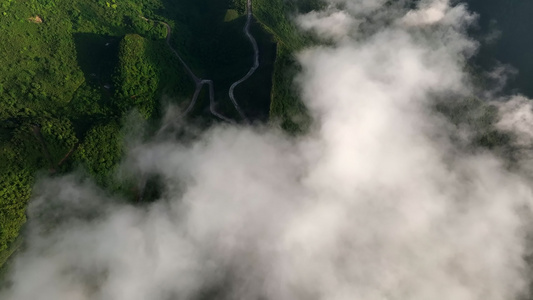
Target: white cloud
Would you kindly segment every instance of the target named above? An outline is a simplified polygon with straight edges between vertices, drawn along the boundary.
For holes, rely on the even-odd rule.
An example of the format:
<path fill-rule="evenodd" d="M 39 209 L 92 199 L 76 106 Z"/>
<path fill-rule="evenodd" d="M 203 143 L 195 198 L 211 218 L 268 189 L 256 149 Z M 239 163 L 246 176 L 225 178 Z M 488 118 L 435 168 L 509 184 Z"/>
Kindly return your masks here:
<path fill-rule="evenodd" d="M 498 103 L 501 118 L 496 125 L 499 129 L 514 133 L 517 137 L 516 144 L 525 147 L 533 145 L 533 102 L 523 96 L 516 96 L 504 102 Z"/>
<path fill-rule="evenodd" d="M 43 180 L 36 189 L 30 213 L 28 248 L 18 256 L 13 275 L 14 285 L 1 299 L 155 299 L 193 299 L 212 290 L 229 299 L 409 299 L 500 300 L 517 298 L 529 288 L 526 273 L 526 224 L 522 212 L 528 210 L 533 198 L 528 177 L 506 168 L 504 162 L 489 152 L 465 150 L 449 137 L 459 129 L 433 110 L 435 96 L 470 96 L 470 82 L 463 70 L 466 57 L 476 46 L 464 33 L 464 26 L 443 21 L 469 19 L 467 14 L 451 18 L 458 11 L 441 1 L 426 2 L 418 8 L 415 29 L 399 21 L 406 15 L 403 10 L 387 12 L 390 24 L 356 39 L 345 36 L 332 46 L 308 49 L 297 55 L 303 69 L 297 80 L 304 100 L 316 121 L 316 129 L 305 137 L 291 138 L 271 129 L 221 126 L 210 130 L 193 143 L 185 145 L 172 141 L 147 143 L 132 150 L 127 161 L 130 172 L 161 174 L 165 191 L 161 200 L 144 208 L 128 206 L 72 176 Z M 502 105 L 500 128 L 526 134 L 532 106 L 524 98 Z M 345 30 L 327 14 L 316 13 L 311 17 L 326 35 Z M 373 13 L 383 8 L 380 1 L 344 1 L 347 15 L 358 8 Z M 55 229 L 42 230 L 52 217 L 58 220 Z"/>
<path fill-rule="evenodd" d="M 448 0 L 440 0 L 438 1 L 422 1 L 418 9 L 409 11 L 402 19 L 403 22 L 408 25 L 414 26 L 429 25 L 437 23 L 441 21 L 445 18 L 447 10 L 450 9 Z"/>
<path fill-rule="evenodd" d="M 346 36 L 351 31 L 357 29 L 357 21 L 344 11 L 332 10 L 319 12 L 315 11 L 296 17 L 296 20 L 299 26 L 303 29 L 309 31 L 313 31 L 320 36 L 329 39 L 340 39 Z"/>

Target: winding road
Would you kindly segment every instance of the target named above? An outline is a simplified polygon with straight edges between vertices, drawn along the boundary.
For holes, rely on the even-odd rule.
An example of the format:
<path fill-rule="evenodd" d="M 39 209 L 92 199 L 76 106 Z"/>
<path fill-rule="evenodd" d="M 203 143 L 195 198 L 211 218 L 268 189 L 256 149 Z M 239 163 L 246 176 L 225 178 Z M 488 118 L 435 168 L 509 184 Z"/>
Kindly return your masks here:
<path fill-rule="evenodd" d="M 245 115 L 239 106 L 234 96 L 234 91 L 235 87 L 250 78 L 259 66 L 259 50 L 257 42 L 253 36 L 250 32 L 249 28 L 253 17 L 252 8 L 252 4 L 251 0 L 247 0 L 247 20 L 244 28 L 244 32 L 250 41 L 253 47 L 254 53 L 254 62 L 252 66 L 248 72 L 244 77 L 237 81 L 232 84 L 229 90 L 229 96 L 233 104 L 243 119 L 248 121 Z"/>
<path fill-rule="evenodd" d="M 177 50 L 172 47 L 170 43 L 170 40 L 172 32 L 169 24 L 165 22 L 161 21 L 152 20 L 142 17 L 146 21 L 160 22 L 165 26 L 167 31 L 166 44 L 178 59 L 194 82 L 196 87 L 191 101 L 181 116 L 182 117 L 188 114 L 196 104 L 199 95 L 204 85 L 208 85 L 209 89 L 210 107 L 210 112 L 215 116 L 225 121 L 232 123 L 236 123 L 235 121 L 223 115 L 216 111 L 216 103 L 214 97 L 214 84 L 212 80 L 207 79 L 203 79 L 195 75 L 191 68 L 187 64 L 180 55 Z M 254 53 L 254 61 L 253 65 L 245 76 L 232 84 L 229 90 L 229 96 L 235 108 L 238 112 L 242 119 L 249 123 L 249 121 L 235 99 L 234 92 L 235 87 L 249 79 L 259 66 L 259 50 L 258 45 L 252 34 L 250 32 L 249 28 L 253 17 L 252 10 L 252 0 L 247 0 L 247 20 L 243 30 L 253 47 Z"/>

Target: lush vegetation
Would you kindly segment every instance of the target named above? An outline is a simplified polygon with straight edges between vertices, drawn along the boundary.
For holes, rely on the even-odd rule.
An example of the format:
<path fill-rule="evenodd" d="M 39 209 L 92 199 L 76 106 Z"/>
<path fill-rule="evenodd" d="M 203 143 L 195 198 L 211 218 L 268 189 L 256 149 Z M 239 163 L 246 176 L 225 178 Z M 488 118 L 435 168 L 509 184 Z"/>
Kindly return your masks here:
<path fill-rule="evenodd" d="M 149 118 L 153 112 L 158 82 L 158 70 L 156 65 L 150 61 L 146 59 L 147 43 L 145 39 L 141 36 L 136 34 L 128 34 L 121 41 L 119 47 L 119 60 L 115 77 L 115 85 L 116 87 L 114 100 L 117 108 L 120 112 L 126 112 L 135 107 L 139 109 L 145 118 Z"/>
<path fill-rule="evenodd" d="M 188 98 L 193 87 L 178 60 L 165 43 L 166 29 L 160 22 L 148 22 L 140 16 L 155 17 L 173 23 L 163 15 L 157 15 L 165 6 L 164 1 L 152 0 L 139 2 L 135 1 L 52 0 L 48 1 L 28 0 L 24 1 L 3 1 L 0 7 L 0 50 L 3 54 L 0 58 L 0 249 L 0 266 L 19 243 L 14 243 L 26 219 L 25 210 L 37 174 L 57 174 L 81 166 L 102 185 L 109 184 L 113 170 L 122 155 L 121 136 L 121 119 L 132 109 L 138 110 L 145 119 L 152 120 L 158 117 L 160 110 L 159 100 L 164 96 L 167 101 L 179 102 Z"/>
<path fill-rule="evenodd" d="M 111 176 L 117 163 L 119 162 L 122 154 L 122 144 L 120 127 L 119 123 L 113 120 L 109 123 L 95 126 L 89 130 L 74 157 L 86 166 L 89 173 L 101 184 L 105 186 L 112 180 Z"/>
<path fill-rule="evenodd" d="M 165 105 L 170 102 L 182 107 L 186 106 L 194 90 L 194 85 L 180 62 L 167 45 L 167 30 L 164 23 L 169 24 L 174 34 L 169 39 L 170 45 L 177 50 L 197 75 L 214 81 L 217 110 L 234 119 L 240 118 L 228 97 L 229 86 L 247 73 L 253 62 L 252 46 L 242 31 L 246 18 L 246 3 L 241 0 L 150 0 L 142 1 L 120 0 L 29 0 L 21 1 L 7 0 L 0 5 L 0 50 L 3 54 L 0 60 L 0 189 L 0 266 L 21 242 L 17 238 L 26 220 L 25 209 L 37 176 L 48 176 L 81 168 L 102 186 L 115 190 L 136 199 L 143 197 L 132 193 L 133 185 L 116 182 L 115 171 L 124 151 L 122 126 L 132 110 L 149 124 L 157 124 Z M 293 116 L 305 115 L 291 85 L 291 77 L 297 66 L 292 55 L 307 42 L 297 34 L 286 13 L 297 8 L 282 0 L 254 0 L 255 21 L 250 28 L 260 47 L 260 67 L 251 78 L 236 88 L 235 95 L 248 117 L 254 120 L 267 120 L 269 115 L 287 129 L 296 132 L 301 126 Z M 209 118 L 207 90 L 203 90 L 191 117 Z M 147 179 L 145 200 L 156 194 L 157 180 Z"/>

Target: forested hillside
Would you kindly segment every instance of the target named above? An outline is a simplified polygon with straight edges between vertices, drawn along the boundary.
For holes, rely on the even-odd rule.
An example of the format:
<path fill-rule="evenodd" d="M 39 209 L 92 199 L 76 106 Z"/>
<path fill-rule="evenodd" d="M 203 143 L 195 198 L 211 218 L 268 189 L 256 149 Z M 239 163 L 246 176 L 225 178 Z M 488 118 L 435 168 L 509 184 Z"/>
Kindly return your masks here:
<path fill-rule="evenodd" d="M 252 47 L 241 31 L 246 20 L 246 1 L 184 0 L 179 1 L 161 0 L 134 1 L 128 0 L 27 0 L 21 1 L 5 0 L 0 7 L 0 93 L 0 266 L 19 245 L 16 239 L 26 219 L 25 211 L 36 176 L 59 174 L 76 169 L 92 177 L 102 186 L 116 190 L 122 188 L 114 180 L 114 171 L 123 154 L 123 124 L 133 109 L 143 119 L 156 127 L 166 105 L 171 104 L 183 108 L 188 105 L 194 91 L 194 84 L 170 46 L 176 49 L 197 75 L 213 80 L 217 109 L 232 119 L 240 118 L 228 98 L 228 87 L 247 72 L 252 62 Z M 234 90 L 246 115 L 253 120 L 271 120 L 291 132 L 299 132 L 308 122 L 303 106 L 298 101 L 292 85 L 292 74 L 298 69 L 292 55 L 309 41 L 298 34 L 287 15 L 288 11 L 311 9 L 308 0 L 299 5 L 279 0 L 253 0 L 255 21 L 250 28 L 260 47 L 260 66 L 249 79 Z M 207 91 L 203 91 L 188 117 L 210 122 Z M 168 46 L 165 22 L 172 30 Z"/>
<path fill-rule="evenodd" d="M 120 147 L 114 145 L 120 143 L 120 121 L 124 113 L 137 106 L 145 118 L 149 119 L 158 108 L 157 98 L 165 93 L 177 99 L 188 92 L 186 88 L 175 88 L 186 82 L 182 77 L 179 66 L 161 41 L 166 35 L 165 29 L 156 24 L 149 24 L 138 17 L 144 13 L 151 14 L 163 5 L 157 1 L 144 1 L 143 5 L 132 1 L 57 1 L 3 1 L 0 11 L 0 48 L 3 54 L 0 58 L 0 232 L 0 265 L 6 257 L 25 220 L 25 209 L 35 177 L 40 173 L 53 174 L 70 170 L 77 165 L 83 165 L 87 171 L 105 183 L 104 178 L 120 158 Z"/>

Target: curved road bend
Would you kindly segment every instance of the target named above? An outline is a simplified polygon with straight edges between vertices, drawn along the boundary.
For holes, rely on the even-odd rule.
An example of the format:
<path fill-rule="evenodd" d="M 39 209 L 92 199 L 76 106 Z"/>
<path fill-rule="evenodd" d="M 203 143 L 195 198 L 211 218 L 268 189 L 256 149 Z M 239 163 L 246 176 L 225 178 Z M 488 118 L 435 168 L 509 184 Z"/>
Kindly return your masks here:
<path fill-rule="evenodd" d="M 236 123 L 235 121 L 222 115 L 216 111 L 216 103 L 214 97 L 214 85 L 213 80 L 203 79 L 195 75 L 192 70 L 175 49 L 171 46 L 170 41 L 172 31 L 170 26 L 167 22 L 151 20 L 144 17 L 140 17 L 146 21 L 160 22 L 165 26 L 167 31 L 166 44 L 178 59 L 194 82 L 196 87 L 191 102 L 181 116 L 187 115 L 195 105 L 201 90 L 204 84 L 209 85 L 210 105 L 210 112 L 217 117 L 225 121 L 232 123 Z M 236 100 L 234 96 L 234 90 L 236 86 L 249 79 L 259 66 L 259 51 L 257 43 L 253 36 L 250 32 L 249 29 L 253 15 L 252 12 L 252 4 L 251 0 L 247 0 L 247 20 L 244 27 L 244 32 L 252 44 L 254 51 L 254 63 L 253 65 L 245 76 L 232 84 L 229 90 L 229 96 L 234 106 L 240 115 L 245 121 L 249 122 Z"/>
<path fill-rule="evenodd" d="M 235 123 L 235 121 L 224 116 L 216 111 L 216 105 L 214 97 L 214 85 L 212 80 L 202 79 L 195 75 L 191 69 L 175 49 L 171 46 L 170 41 L 172 31 L 170 25 L 167 23 L 162 21 L 158 21 L 165 25 L 167 31 L 167 35 L 166 40 L 167 45 L 179 60 L 186 70 L 189 75 L 193 80 L 196 86 L 196 88 L 191 101 L 187 108 L 182 114 L 183 117 L 188 114 L 192 109 L 195 105 L 202 88 L 205 83 L 209 86 L 210 102 L 210 112 L 217 117 L 223 120 L 231 123 Z"/>
<path fill-rule="evenodd" d="M 246 75 L 237 81 L 232 84 L 229 90 L 229 96 L 233 104 L 241 116 L 244 120 L 248 121 L 245 115 L 239 106 L 234 96 L 234 90 L 236 86 L 249 79 L 259 66 L 259 50 L 258 45 L 255 39 L 249 30 L 253 15 L 252 10 L 252 4 L 251 0 L 247 0 L 247 19 L 246 23 L 244 27 L 244 32 L 250 41 L 253 47 L 254 53 L 254 62 L 252 66 Z"/>
<path fill-rule="evenodd" d="M 170 41 L 171 36 L 172 32 L 170 25 L 167 23 L 162 21 L 158 21 L 161 23 L 166 27 L 167 33 L 166 41 L 167 45 L 179 60 L 185 68 L 190 77 L 192 78 L 196 85 L 200 84 L 202 80 L 194 74 L 190 68 L 175 49 L 171 46 Z"/>
<path fill-rule="evenodd" d="M 210 112 L 217 117 L 227 122 L 234 124 L 236 123 L 235 121 L 231 119 L 224 116 L 216 111 L 216 103 L 214 97 L 214 86 L 213 81 L 209 80 L 204 80 L 204 83 L 208 84 L 209 88 L 210 100 Z"/>

